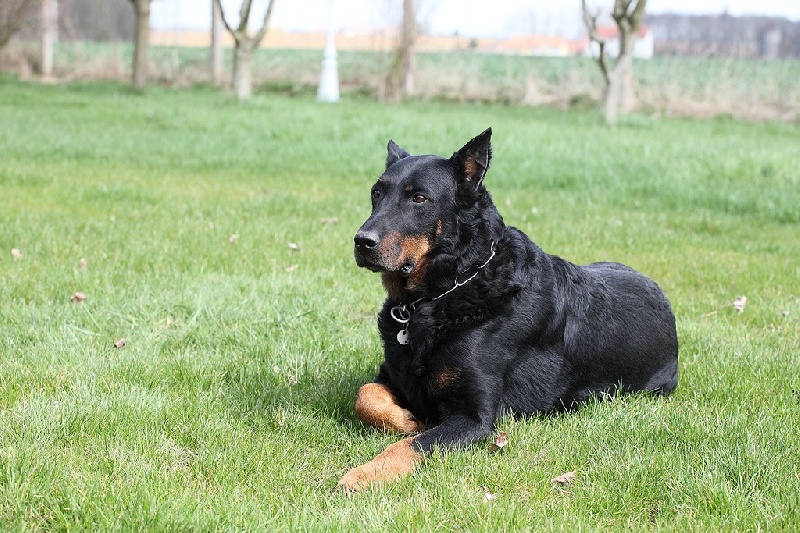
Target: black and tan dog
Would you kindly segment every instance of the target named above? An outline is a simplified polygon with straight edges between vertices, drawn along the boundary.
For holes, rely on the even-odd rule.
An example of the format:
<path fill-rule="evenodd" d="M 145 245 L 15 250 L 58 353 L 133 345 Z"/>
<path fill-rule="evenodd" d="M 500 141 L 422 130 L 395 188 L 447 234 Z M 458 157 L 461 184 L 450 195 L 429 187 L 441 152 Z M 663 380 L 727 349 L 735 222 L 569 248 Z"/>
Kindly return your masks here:
<path fill-rule="evenodd" d="M 629 391 L 650 391 L 665 395 L 676 389 L 678 374 L 678 347 L 674 316 L 665 295 L 653 281 L 625 265 L 607 262 L 580 267 L 543 251 L 520 231 L 505 225 L 482 182 L 491 158 L 490 128 L 470 141 L 449 159 L 431 155 L 412 156 L 390 140 L 385 171 L 372 188 L 372 213 L 354 237 L 356 264 L 381 273 L 388 297 L 377 319 L 386 356 L 375 381 L 360 388 L 356 402 L 357 415 L 367 424 L 410 436 L 390 446 L 373 460 L 348 472 L 338 483 L 342 490 L 358 490 L 375 482 L 396 479 L 410 473 L 433 448 L 450 449 L 467 446 L 490 434 L 498 417 L 506 412 L 524 415 L 568 408 L 590 397 Z"/>

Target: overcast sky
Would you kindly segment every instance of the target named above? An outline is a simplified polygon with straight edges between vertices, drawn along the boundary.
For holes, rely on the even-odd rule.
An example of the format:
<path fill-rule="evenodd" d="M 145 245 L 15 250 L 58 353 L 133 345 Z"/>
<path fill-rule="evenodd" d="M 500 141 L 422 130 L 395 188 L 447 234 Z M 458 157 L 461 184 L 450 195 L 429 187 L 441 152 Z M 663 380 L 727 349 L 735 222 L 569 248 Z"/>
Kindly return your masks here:
<path fill-rule="evenodd" d="M 490 0 L 418 0 L 421 22 L 430 34 L 458 34 L 468 36 L 499 36 L 526 32 L 571 34 L 581 30 L 580 0 Z M 746 14 L 780 16 L 800 21 L 800 0 L 648 0 L 648 13 L 676 12 L 702 14 L 717 14 L 726 12 L 732 15 Z M 340 28 L 364 28 L 396 25 L 400 19 L 402 0 L 333 0 L 335 27 Z M 207 29 L 210 25 L 210 2 L 199 0 L 158 0 L 152 3 L 152 26 L 158 29 Z M 327 25 L 329 0 L 276 0 L 270 27 L 293 31 L 324 29 Z M 237 20 L 241 0 L 223 0 L 226 15 Z M 268 0 L 254 0 L 252 18 L 262 18 Z M 614 1 L 604 0 L 589 0 L 589 5 L 612 6 Z"/>

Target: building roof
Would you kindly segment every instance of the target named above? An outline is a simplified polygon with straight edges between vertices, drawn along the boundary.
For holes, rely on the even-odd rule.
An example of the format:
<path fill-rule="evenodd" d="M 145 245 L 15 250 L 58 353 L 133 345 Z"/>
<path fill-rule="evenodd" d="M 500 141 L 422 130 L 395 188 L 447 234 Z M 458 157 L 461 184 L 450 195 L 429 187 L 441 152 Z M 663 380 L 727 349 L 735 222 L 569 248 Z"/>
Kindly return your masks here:
<path fill-rule="evenodd" d="M 619 28 L 615 25 L 606 25 L 602 26 L 597 26 L 596 33 L 599 38 L 605 40 L 619 39 Z M 637 38 L 644 38 L 650 30 L 648 25 L 642 24 L 637 31 Z"/>

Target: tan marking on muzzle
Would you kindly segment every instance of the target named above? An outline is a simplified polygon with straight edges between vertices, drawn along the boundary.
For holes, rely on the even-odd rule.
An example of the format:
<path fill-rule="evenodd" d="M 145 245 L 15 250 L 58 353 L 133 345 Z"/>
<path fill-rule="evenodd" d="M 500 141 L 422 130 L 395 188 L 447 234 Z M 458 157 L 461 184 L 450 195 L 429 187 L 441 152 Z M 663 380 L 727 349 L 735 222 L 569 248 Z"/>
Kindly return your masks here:
<path fill-rule="evenodd" d="M 413 258 L 415 263 L 419 263 L 425 255 L 430 249 L 431 243 L 427 236 L 411 236 L 409 237 L 403 237 L 401 241 L 402 257 L 401 264 L 404 263 Z"/>
<path fill-rule="evenodd" d="M 379 248 L 379 253 L 384 267 L 388 270 L 398 270 L 407 262 L 412 261 L 415 265 L 419 263 L 424 256 L 430 249 L 431 245 L 428 237 L 424 235 L 412 236 L 403 236 L 396 231 L 385 236 L 381 241 Z"/>
<path fill-rule="evenodd" d="M 391 298 L 398 300 L 402 299 L 404 290 L 412 289 L 418 285 L 425 273 L 428 262 L 426 255 L 430 250 L 431 244 L 429 237 L 424 235 L 404 236 L 397 232 L 393 232 L 383 238 L 380 245 L 380 253 L 383 265 L 388 271 L 383 273 L 382 279 L 384 287 Z M 413 262 L 414 269 L 409 275 L 404 275 L 398 272 L 401 267 L 409 261 Z"/>

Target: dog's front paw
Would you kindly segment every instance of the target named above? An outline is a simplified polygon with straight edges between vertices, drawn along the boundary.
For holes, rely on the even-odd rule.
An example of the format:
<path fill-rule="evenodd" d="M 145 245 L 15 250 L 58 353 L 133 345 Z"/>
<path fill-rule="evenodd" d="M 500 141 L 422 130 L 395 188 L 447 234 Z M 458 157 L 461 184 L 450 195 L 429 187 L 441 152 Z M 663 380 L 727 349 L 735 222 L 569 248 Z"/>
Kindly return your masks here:
<path fill-rule="evenodd" d="M 359 492 L 368 486 L 369 482 L 367 477 L 363 472 L 360 467 L 357 467 L 352 469 L 339 480 L 336 487 L 336 491 L 350 494 Z"/>
<path fill-rule="evenodd" d="M 415 450 L 412 445 L 413 439 L 409 437 L 389 446 L 380 454 L 370 461 L 358 467 L 352 469 L 340 479 L 337 485 L 337 490 L 352 493 L 356 493 L 372 485 L 384 482 L 397 480 L 410 474 L 422 460 L 422 454 Z"/>
<path fill-rule="evenodd" d="M 409 410 L 401 408 L 401 416 L 400 416 L 397 424 L 397 428 L 401 433 L 408 434 L 423 433 L 426 429 L 425 424 L 416 419 L 412 413 Z"/>

